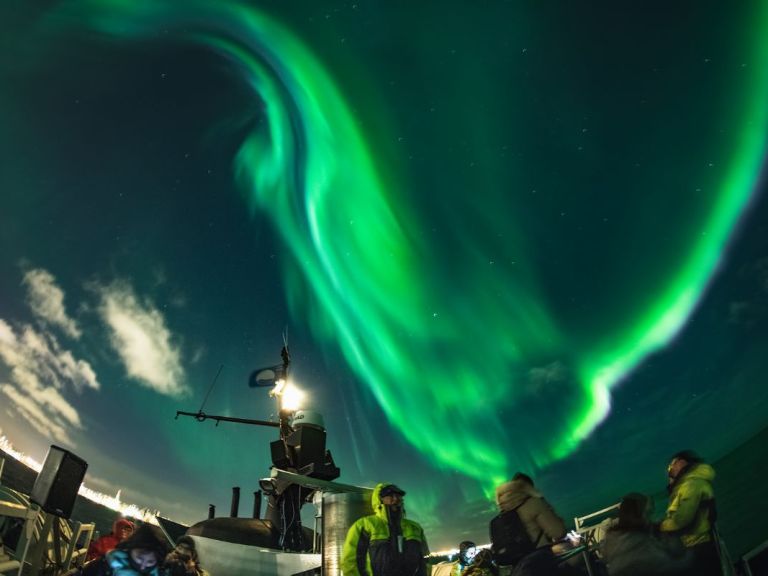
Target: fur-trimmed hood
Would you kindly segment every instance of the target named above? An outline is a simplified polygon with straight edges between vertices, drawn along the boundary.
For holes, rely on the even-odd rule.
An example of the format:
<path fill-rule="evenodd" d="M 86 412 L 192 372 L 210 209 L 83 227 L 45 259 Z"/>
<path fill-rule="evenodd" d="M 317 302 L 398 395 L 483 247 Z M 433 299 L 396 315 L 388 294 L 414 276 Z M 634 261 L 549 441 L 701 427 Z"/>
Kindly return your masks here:
<path fill-rule="evenodd" d="M 498 486 L 495 493 L 497 505 L 500 511 L 505 512 L 513 509 L 520 505 L 525 500 L 529 498 L 542 498 L 542 494 L 529 484 L 523 480 L 512 480 Z"/>

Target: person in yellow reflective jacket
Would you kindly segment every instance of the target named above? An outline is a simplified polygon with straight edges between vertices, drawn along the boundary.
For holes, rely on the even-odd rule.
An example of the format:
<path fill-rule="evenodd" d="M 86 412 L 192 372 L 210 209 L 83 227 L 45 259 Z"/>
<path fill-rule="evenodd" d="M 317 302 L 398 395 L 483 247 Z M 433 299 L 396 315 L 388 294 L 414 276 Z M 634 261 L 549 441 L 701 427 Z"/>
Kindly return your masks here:
<path fill-rule="evenodd" d="M 674 455 L 668 467 L 668 480 L 669 502 L 664 519 L 659 526 L 660 531 L 678 535 L 683 544 L 691 553 L 692 564 L 690 574 L 698 576 L 718 576 L 722 574 L 717 543 L 713 540 L 714 504 L 714 491 L 712 483 L 715 476 L 715 470 L 691 450 L 685 450 Z"/>
<path fill-rule="evenodd" d="M 374 514 L 360 518 L 350 527 L 344 543 L 341 560 L 342 576 L 427 576 L 426 559 L 429 551 L 423 530 L 419 524 L 405 517 L 403 502 L 405 491 L 390 483 L 379 483 L 373 491 L 371 501 Z"/>

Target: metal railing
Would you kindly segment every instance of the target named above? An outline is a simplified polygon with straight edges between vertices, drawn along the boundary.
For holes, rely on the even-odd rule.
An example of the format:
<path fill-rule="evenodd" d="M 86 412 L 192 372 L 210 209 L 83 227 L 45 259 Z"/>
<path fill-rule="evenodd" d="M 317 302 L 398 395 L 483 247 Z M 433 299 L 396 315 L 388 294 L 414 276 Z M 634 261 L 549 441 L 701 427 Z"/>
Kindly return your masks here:
<path fill-rule="evenodd" d="M 71 522 L 44 512 L 36 505 L 31 503 L 26 495 L 4 486 L 0 485 L 0 517 L 20 519 L 24 523 L 14 550 L 3 549 L 3 558 L 7 555 L 9 559 L 0 561 L 0 573 L 8 573 L 16 568 L 17 576 L 24 574 L 37 574 L 42 570 L 54 566 L 54 574 L 62 574 L 71 568 L 84 562 L 95 527 L 94 523 Z"/>
<path fill-rule="evenodd" d="M 581 537 L 581 544 L 584 549 L 580 552 L 584 561 L 587 572 L 590 576 L 595 576 L 595 570 L 590 552 L 593 552 L 597 548 L 604 537 L 607 529 L 614 524 L 616 515 L 618 512 L 619 504 L 615 504 L 584 516 L 574 517 L 575 530 Z"/>

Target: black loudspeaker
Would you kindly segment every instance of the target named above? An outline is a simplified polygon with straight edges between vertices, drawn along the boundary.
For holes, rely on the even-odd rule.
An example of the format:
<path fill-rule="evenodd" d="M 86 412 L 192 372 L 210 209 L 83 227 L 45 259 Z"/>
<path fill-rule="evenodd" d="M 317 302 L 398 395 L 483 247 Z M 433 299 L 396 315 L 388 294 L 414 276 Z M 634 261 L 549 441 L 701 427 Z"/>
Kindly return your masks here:
<path fill-rule="evenodd" d="M 30 500 L 38 505 L 45 511 L 60 517 L 70 518 L 79 488 L 82 482 L 88 466 L 87 462 L 63 448 L 51 445 L 42 468 L 36 479 L 30 495 Z"/>
<path fill-rule="evenodd" d="M 299 426 L 286 439 L 286 443 L 289 447 L 293 448 L 295 456 L 293 464 L 298 470 L 312 464 L 315 470 L 319 470 L 323 463 L 325 458 L 325 453 L 326 433 L 324 430 L 308 426 Z"/>
<path fill-rule="evenodd" d="M 278 440 L 270 442 L 271 457 L 273 465 L 278 468 L 285 469 L 293 467 L 291 456 L 287 450 L 286 443 L 282 440 Z"/>

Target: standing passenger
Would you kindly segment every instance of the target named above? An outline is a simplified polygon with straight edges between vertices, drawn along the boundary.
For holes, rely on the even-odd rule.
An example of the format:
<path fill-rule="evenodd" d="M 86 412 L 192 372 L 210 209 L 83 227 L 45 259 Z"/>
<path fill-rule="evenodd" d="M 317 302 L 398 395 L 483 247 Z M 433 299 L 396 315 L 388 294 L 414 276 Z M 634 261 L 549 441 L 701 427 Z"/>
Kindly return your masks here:
<path fill-rule="evenodd" d="M 374 488 L 371 499 L 374 514 L 360 518 L 349 528 L 343 548 L 341 560 L 342 572 L 344 576 L 427 576 L 425 556 L 429 553 L 423 530 L 419 524 L 405 517 L 403 502 L 405 492 L 394 484 L 380 483 Z"/>
<path fill-rule="evenodd" d="M 668 480 L 669 502 L 665 517 L 659 527 L 661 531 L 678 535 L 686 548 L 691 552 L 692 560 L 691 575 L 702 576 L 720 576 L 722 572 L 719 550 L 712 534 L 715 508 L 714 492 L 712 482 L 715 476 L 715 470 L 692 450 L 685 450 L 674 455 L 668 467 Z"/>

